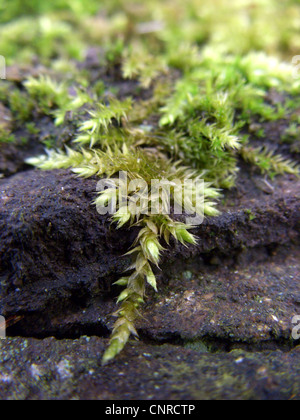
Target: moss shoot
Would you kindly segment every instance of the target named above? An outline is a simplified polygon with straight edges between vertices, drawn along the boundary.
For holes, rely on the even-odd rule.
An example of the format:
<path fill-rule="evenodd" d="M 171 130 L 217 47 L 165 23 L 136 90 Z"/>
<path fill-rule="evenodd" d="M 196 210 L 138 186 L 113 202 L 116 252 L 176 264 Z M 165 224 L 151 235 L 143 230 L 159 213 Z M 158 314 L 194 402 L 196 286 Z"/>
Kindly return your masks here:
<path fill-rule="evenodd" d="M 136 336 L 135 321 L 140 315 L 139 308 L 144 302 L 147 284 L 158 291 L 154 267 L 159 266 L 161 254 L 173 238 L 187 246 L 194 246 L 198 240 L 190 233 L 191 225 L 180 222 L 164 211 L 164 200 L 159 201 L 156 215 L 150 214 L 150 207 L 157 204 L 150 198 L 151 180 L 204 180 L 204 215 L 213 217 L 218 215 L 217 203 L 222 190 L 235 187 L 241 161 L 270 178 L 286 174 L 299 176 L 299 168 L 295 161 L 299 148 L 300 77 L 296 78 L 291 58 L 298 53 L 300 10 L 298 2 L 293 0 L 276 1 L 240 0 L 233 2 L 222 0 L 204 1 L 154 0 L 135 1 L 115 0 L 99 1 L 62 0 L 50 2 L 9 0 L 0 4 L 0 54 L 4 56 L 10 69 L 18 65 L 26 69 L 38 65 L 40 71 L 16 78 L 8 76 L 9 80 L 0 82 L 0 101 L 11 113 L 14 124 L 0 127 L 0 143 L 14 143 L 16 131 L 25 125 L 28 135 L 39 137 L 41 130 L 34 122 L 37 118 L 47 118 L 54 130 L 72 125 L 74 134 L 67 141 L 40 138 L 40 142 L 47 146 L 47 154 L 27 160 L 31 164 L 43 170 L 70 168 L 79 176 L 117 179 L 119 173 L 125 171 L 130 174 L 129 181 L 144 179 L 149 187 L 147 192 L 136 189 L 126 196 L 127 205 L 137 193 L 141 202 L 148 198 L 148 208 L 135 213 L 119 202 L 112 218 L 116 228 L 138 226 L 140 231 L 129 253 L 132 257 L 132 264 L 124 276 L 115 283 L 124 288 L 118 299 L 117 319 L 103 362 L 107 363 L 123 349 L 131 335 Z M 266 124 L 283 121 L 287 124 L 280 141 L 287 146 L 285 155 L 265 135 Z M 113 197 L 108 188 L 95 198 L 95 205 L 109 204 Z M 194 206 L 199 191 L 194 186 L 189 193 L 187 202 Z M 172 190 L 172 197 L 176 203 L 176 192 Z M 249 213 L 250 222 L 254 217 Z"/>

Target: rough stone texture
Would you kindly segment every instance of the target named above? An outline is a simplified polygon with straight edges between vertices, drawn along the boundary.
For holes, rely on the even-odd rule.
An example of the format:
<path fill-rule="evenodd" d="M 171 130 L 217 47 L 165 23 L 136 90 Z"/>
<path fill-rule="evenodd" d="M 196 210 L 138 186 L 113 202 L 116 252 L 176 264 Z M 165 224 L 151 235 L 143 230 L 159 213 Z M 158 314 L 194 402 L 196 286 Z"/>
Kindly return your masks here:
<path fill-rule="evenodd" d="M 108 341 L 96 337 L 88 338 L 83 337 L 79 340 L 68 340 L 58 341 L 52 338 L 41 340 L 16 338 L 0 341 L 0 399 L 99 399 L 103 400 L 118 399 L 136 399 L 153 400 L 161 399 L 182 400 L 219 399 L 300 400 L 300 384 L 299 380 L 300 368 L 300 347 L 288 353 L 277 352 L 249 353 L 240 350 L 212 355 L 189 349 L 170 345 L 156 346 L 139 343 L 129 346 L 115 363 L 105 367 L 101 367 L 101 355 Z"/>
<path fill-rule="evenodd" d="M 5 107 L 1 102 L 0 104 L 0 130 L 11 130 L 12 126 L 12 116 L 10 110 Z"/>
<path fill-rule="evenodd" d="M 228 398 L 255 399 L 299 399 L 299 341 L 292 340 L 292 318 L 300 313 L 299 260 L 299 182 L 292 177 L 280 177 L 271 183 L 244 169 L 241 174 L 237 188 L 223 197 L 221 217 L 206 220 L 194 231 L 200 238 L 198 246 L 186 248 L 174 243 L 162 258 L 163 272 L 157 271 L 160 294 L 148 289 L 148 299 L 138 326 L 141 342 L 127 349 L 112 365 L 102 369 L 100 359 L 114 320 L 110 315 L 115 309 L 119 288 L 111 286 L 129 264 L 128 258 L 122 257 L 133 242 L 137 233 L 136 229 L 115 231 L 107 217 L 100 217 L 91 203 L 95 196 L 97 179 L 78 179 L 68 171 L 27 171 L 0 181 L 0 311 L 9 321 L 8 335 L 41 338 L 53 336 L 57 338 L 41 340 L 18 338 L 0 342 L 0 396 L 4 399 L 68 398 L 139 399 L 171 398 L 176 399 Z M 73 340 L 83 335 L 101 337 L 89 339 Z"/>
<path fill-rule="evenodd" d="M 109 219 L 100 217 L 91 203 L 96 194 L 96 179 L 85 180 L 76 178 L 67 171 L 40 172 L 29 171 L 8 179 L 1 181 L 0 233 L 1 237 L 0 259 L 1 263 L 1 312 L 8 317 L 19 315 L 24 317 L 14 329 L 22 335 L 43 337 L 53 335 L 60 337 L 77 336 L 91 331 L 104 336 L 111 322 L 108 316 L 114 309 L 114 296 L 120 291 L 110 286 L 122 273 L 129 263 L 129 259 L 121 257 L 134 241 L 136 230 L 117 231 L 111 227 Z M 261 195 L 242 197 L 228 200 L 234 207 L 229 210 L 226 202 L 222 216 L 206 220 L 195 232 L 200 237 L 199 246 L 186 248 L 174 244 L 162 262 L 166 276 L 160 275 L 162 298 L 157 305 L 150 304 L 149 318 L 158 318 L 157 327 L 159 332 L 164 324 L 165 335 L 179 327 L 176 307 L 181 307 L 182 293 L 189 297 L 190 305 L 184 305 L 183 315 L 184 327 L 177 334 L 190 337 L 198 336 L 204 321 L 210 328 L 204 328 L 202 336 L 214 330 L 213 320 L 219 317 L 213 312 L 225 302 L 220 313 L 226 309 L 226 316 L 231 313 L 232 302 L 236 301 L 237 326 L 241 321 L 241 308 L 253 301 L 270 298 L 271 302 L 248 308 L 255 312 L 262 309 L 261 318 L 267 310 L 281 318 L 284 312 L 284 325 L 295 309 L 290 301 L 299 293 L 296 257 L 291 256 L 282 269 L 284 276 L 276 275 L 276 267 L 270 272 L 266 264 L 270 254 L 274 253 L 273 262 L 276 263 L 276 247 L 280 245 L 289 246 L 298 239 L 299 203 L 297 196 L 297 183 L 284 179 L 278 186 L 275 194 L 265 196 L 263 202 Z M 185 281 L 175 273 L 182 272 L 183 263 L 189 264 L 187 270 L 194 271 L 194 283 Z M 173 305 L 161 305 L 164 313 L 159 313 L 159 305 L 168 295 L 168 289 L 179 290 L 179 294 L 172 297 Z M 256 336 L 256 322 L 254 328 L 249 329 L 248 325 L 236 336 L 237 340 Z M 190 328 L 187 324 L 189 307 L 195 312 L 198 303 L 199 320 L 193 313 Z M 238 276 L 234 263 L 248 268 Z M 283 304 L 277 308 L 278 297 L 276 293 L 282 293 Z M 213 294 L 206 308 L 202 297 Z M 248 267 L 254 261 L 263 263 L 261 267 Z M 148 332 L 147 322 L 143 322 L 140 327 Z M 169 317 L 173 318 L 174 327 L 169 326 Z M 209 275 L 215 276 L 215 280 L 209 281 Z M 176 274 L 168 279 L 171 270 Z M 273 288 L 275 280 L 278 284 L 277 289 Z M 158 335 L 156 330 L 149 335 Z M 261 327 L 266 324 L 259 320 Z M 261 273 L 266 265 L 265 274 Z"/>

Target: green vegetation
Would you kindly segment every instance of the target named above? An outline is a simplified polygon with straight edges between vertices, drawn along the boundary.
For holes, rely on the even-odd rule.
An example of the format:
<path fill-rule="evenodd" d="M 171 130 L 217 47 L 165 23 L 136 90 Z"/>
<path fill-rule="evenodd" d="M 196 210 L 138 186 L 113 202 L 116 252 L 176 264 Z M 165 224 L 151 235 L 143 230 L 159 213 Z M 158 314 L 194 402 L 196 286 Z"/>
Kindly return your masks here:
<path fill-rule="evenodd" d="M 8 133 L 6 130 L 0 129 L 0 143 L 13 143 L 15 142 L 15 138 L 13 134 Z"/>
<path fill-rule="evenodd" d="M 127 275 L 116 283 L 125 288 L 118 299 L 119 307 L 110 345 L 104 356 L 104 362 L 111 360 L 123 349 L 131 334 L 137 335 L 134 324 L 139 315 L 138 307 L 144 302 L 147 284 L 158 290 L 153 267 L 159 265 L 161 253 L 172 238 L 186 245 L 196 245 L 196 239 L 189 231 L 192 226 L 181 223 L 166 212 L 165 192 L 153 202 L 150 198 L 152 179 L 176 181 L 205 179 L 204 192 L 194 187 L 187 193 L 185 211 L 194 206 L 199 195 L 204 195 L 205 203 L 201 211 L 207 216 L 217 216 L 216 204 L 222 188 L 232 188 L 236 183 L 241 159 L 271 177 L 283 174 L 299 175 L 299 168 L 291 159 L 278 153 L 278 144 L 271 145 L 265 134 L 265 124 L 285 120 L 289 125 L 282 136 L 281 142 L 288 142 L 295 153 L 299 130 L 299 106 L 300 80 L 293 79 L 293 67 L 287 62 L 298 53 L 300 9 L 296 1 L 288 0 L 279 3 L 274 0 L 239 0 L 235 2 L 220 0 L 205 2 L 198 0 L 135 1 L 115 0 L 99 2 L 91 0 L 87 3 L 77 0 L 43 2 L 10 0 L 2 9 L 0 21 L 0 54 L 6 56 L 8 64 L 20 63 L 29 66 L 38 58 L 42 74 L 29 77 L 21 85 L 5 87 L 6 82 L 0 83 L 0 100 L 9 107 L 19 124 L 26 123 L 29 132 L 38 135 L 40 129 L 32 121 L 32 112 L 51 118 L 55 127 L 68 126 L 69 119 L 75 127 L 76 134 L 64 150 L 58 150 L 60 143 L 53 145 L 46 156 L 30 159 L 30 163 L 42 169 L 70 168 L 80 176 L 117 178 L 121 171 L 129 172 L 129 181 L 145 180 L 148 186 L 147 191 L 138 185 L 117 205 L 113 219 L 117 228 L 140 226 L 140 232 L 130 252 L 133 262 Z M 113 199 L 113 190 L 109 188 L 99 194 L 95 205 L 108 205 Z M 180 199 L 175 186 L 171 192 L 174 204 Z M 93 62 L 91 66 L 84 58 L 88 49 Z M 134 213 L 130 203 L 139 204 L 139 211 Z M 156 214 L 151 214 L 150 206 L 157 208 Z M 126 187 L 119 181 L 118 189 Z M 278 100 L 270 99 L 276 93 Z"/>

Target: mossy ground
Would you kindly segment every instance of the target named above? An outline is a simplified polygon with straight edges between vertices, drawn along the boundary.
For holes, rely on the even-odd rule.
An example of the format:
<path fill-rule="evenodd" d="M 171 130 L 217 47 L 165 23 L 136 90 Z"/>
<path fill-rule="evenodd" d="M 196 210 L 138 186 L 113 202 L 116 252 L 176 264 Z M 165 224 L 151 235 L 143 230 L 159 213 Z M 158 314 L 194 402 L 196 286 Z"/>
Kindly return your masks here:
<path fill-rule="evenodd" d="M 237 154 L 271 176 L 288 171 L 298 172 L 289 161 L 298 151 L 299 102 L 300 82 L 293 78 L 292 57 L 297 54 L 299 11 L 296 1 L 288 0 L 279 5 L 272 0 L 261 2 L 238 1 L 233 4 L 222 0 L 215 0 L 209 4 L 191 0 L 184 5 L 180 2 L 159 1 L 127 2 L 119 1 L 97 3 L 92 1 L 84 8 L 81 1 L 64 1 L 45 6 L 25 1 L 21 10 L 16 0 L 7 5 L 2 15 L 0 52 L 6 59 L 8 67 L 8 80 L 0 83 L 0 100 L 12 117 L 11 127 L 2 127 L 1 142 L 31 143 L 36 144 L 36 140 L 49 149 L 69 145 L 75 138 L 84 146 L 110 144 L 146 145 L 162 149 L 167 155 L 201 171 L 206 170 L 205 178 L 222 187 L 232 187 L 238 174 Z M 99 130 L 93 137 L 82 123 L 91 119 L 87 111 L 96 111 L 101 102 L 102 114 L 111 101 L 117 99 L 122 101 L 116 103 L 106 124 L 113 123 L 108 131 Z M 264 123 L 281 121 L 285 127 L 281 134 L 281 142 L 286 145 L 282 160 L 268 153 L 280 154 L 281 148 L 269 142 Z M 45 121 L 54 123 L 50 133 L 44 133 Z M 131 98 L 131 105 L 122 106 Z M 232 148 L 238 148 L 240 153 L 233 152 Z M 118 113 L 127 117 L 127 123 Z M 41 149 L 33 148 L 33 154 Z"/>

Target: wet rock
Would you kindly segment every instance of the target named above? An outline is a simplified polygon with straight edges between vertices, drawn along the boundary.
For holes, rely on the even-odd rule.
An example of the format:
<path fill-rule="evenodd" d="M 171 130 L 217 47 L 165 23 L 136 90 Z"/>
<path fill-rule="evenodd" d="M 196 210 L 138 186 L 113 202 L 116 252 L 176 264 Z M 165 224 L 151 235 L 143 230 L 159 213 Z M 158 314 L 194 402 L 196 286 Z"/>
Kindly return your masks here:
<path fill-rule="evenodd" d="M 293 317 L 299 313 L 298 297 L 299 293 L 299 270 L 300 250 L 287 248 L 278 252 L 272 257 L 267 257 L 265 249 L 255 250 L 255 256 L 248 253 L 246 265 L 218 266 L 209 268 L 199 258 L 183 263 L 181 267 L 164 267 L 167 274 L 166 286 L 162 295 L 158 299 L 150 300 L 143 313 L 148 322 L 141 321 L 140 326 L 143 338 L 158 342 L 180 342 L 187 345 L 206 346 L 210 352 L 227 351 L 239 348 L 254 351 L 281 349 L 287 351 L 295 346 L 298 342 L 292 340 Z M 192 279 L 187 279 L 179 273 L 189 268 L 193 272 Z"/>
<path fill-rule="evenodd" d="M 298 309 L 295 296 L 299 294 L 299 252 L 295 245 L 299 239 L 299 202 L 295 179 L 284 178 L 277 183 L 275 192 L 271 197 L 248 187 L 248 194 L 228 197 L 224 204 L 224 213 L 219 217 L 206 220 L 195 232 L 200 238 L 198 246 L 186 248 L 173 243 L 170 250 L 165 253 L 162 261 L 163 273 L 158 271 L 160 294 L 156 296 L 150 289 L 148 302 L 144 310 L 145 318 L 138 325 L 141 336 L 151 340 L 167 341 L 178 340 L 190 342 L 199 340 L 212 349 L 230 349 L 238 347 L 291 349 L 295 343 L 290 343 L 292 320 Z M 1 269 L 0 274 L 0 313 L 18 321 L 9 330 L 9 334 L 38 337 L 56 336 L 60 338 L 87 335 L 107 336 L 114 320 L 109 316 L 116 308 L 116 297 L 121 289 L 110 286 L 124 271 L 130 263 L 130 259 L 122 257 L 134 241 L 138 230 L 114 230 L 108 217 L 100 217 L 91 203 L 95 196 L 97 179 L 78 179 L 68 171 L 53 171 L 49 172 L 29 171 L 1 181 L 0 233 L 1 237 L 0 254 Z M 227 204 L 234 203 L 234 208 Z"/>
<path fill-rule="evenodd" d="M 66 125 L 62 125 L 57 128 L 53 123 L 53 119 L 48 116 L 40 116 L 36 109 L 32 118 L 33 133 L 29 130 L 27 124 L 14 122 L 14 128 L 12 133 L 14 137 L 14 141 L 7 143 L 0 143 L 0 173 L 7 177 L 11 176 L 24 171 L 32 169 L 25 161 L 33 156 L 38 156 L 45 153 L 45 149 L 55 141 L 58 147 L 62 147 L 67 144 L 74 137 L 75 127 L 76 124 L 69 121 Z"/>
<path fill-rule="evenodd" d="M 52 338 L 41 340 L 14 338 L 0 341 L 0 398 L 18 400 L 60 400 L 64 399 L 101 400 L 121 399 L 130 400 L 155 400 L 159 399 L 190 400 L 213 399 L 300 400 L 300 351 L 299 347 L 288 353 L 278 351 L 253 354 L 245 351 L 236 350 L 229 353 L 205 354 L 193 350 L 171 345 L 156 346 L 139 342 L 127 347 L 118 360 L 105 367 L 101 367 L 101 354 L 107 344 L 107 340 L 94 337 L 83 337 L 79 340 L 56 340 Z"/>

